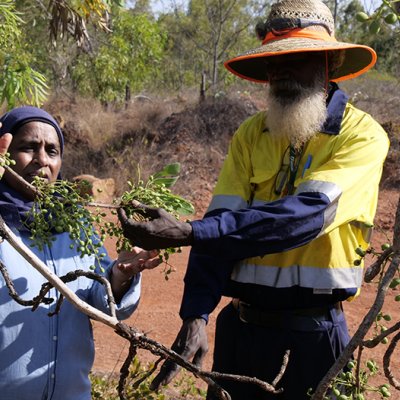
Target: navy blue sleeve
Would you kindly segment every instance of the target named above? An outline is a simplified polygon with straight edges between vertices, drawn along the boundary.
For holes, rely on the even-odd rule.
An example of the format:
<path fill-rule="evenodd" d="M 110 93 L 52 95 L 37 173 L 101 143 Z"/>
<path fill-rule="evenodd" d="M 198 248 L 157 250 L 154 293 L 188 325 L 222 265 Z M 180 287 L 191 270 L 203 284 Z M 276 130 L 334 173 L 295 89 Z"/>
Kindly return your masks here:
<path fill-rule="evenodd" d="M 320 233 L 324 223 L 324 212 L 331 201 L 322 193 L 302 193 L 295 196 L 288 196 L 280 200 L 255 207 L 236 211 L 216 210 L 211 214 L 207 215 L 201 220 L 192 222 L 194 237 L 194 244 L 192 248 L 184 281 L 185 287 L 180 312 L 181 318 L 202 317 L 207 320 L 209 315 L 215 308 L 219 302 L 225 287 L 229 279 L 235 261 L 250 257 L 280 252 L 304 245 L 313 239 Z"/>
<path fill-rule="evenodd" d="M 193 246 L 190 254 L 188 266 L 184 280 L 185 286 L 181 306 L 180 315 L 183 320 L 192 317 L 203 317 L 207 322 L 209 314 L 213 311 L 220 301 L 225 286 L 229 280 L 233 265 L 231 261 L 202 254 L 196 252 L 196 247 Z"/>
<path fill-rule="evenodd" d="M 289 250 L 304 245 L 313 239 L 320 233 L 324 223 L 324 213 L 330 202 L 327 196 L 321 193 L 310 192 L 286 197 L 276 201 L 257 206 L 235 211 L 222 211 L 219 215 L 207 216 L 201 220 L 191 221 L 196 251 L 202 253 L 225 259 L 236 260 Z"/>

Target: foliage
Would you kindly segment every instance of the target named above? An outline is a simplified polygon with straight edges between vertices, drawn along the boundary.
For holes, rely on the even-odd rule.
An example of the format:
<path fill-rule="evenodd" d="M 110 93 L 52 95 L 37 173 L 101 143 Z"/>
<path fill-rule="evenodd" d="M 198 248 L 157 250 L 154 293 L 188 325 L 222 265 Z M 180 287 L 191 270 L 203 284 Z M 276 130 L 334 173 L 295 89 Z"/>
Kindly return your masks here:
<path fill-rule="evenodd" d="M 167 82 L 177 85 L 186 85 L 200 82 L 200 77 L 203 71 L 207 74 L 209 85 L 216 90 L 215 86 L 225 83 L 225 78 L 232 81 L 232 77 L 227 74 L 223 66 L 225 60 L 249 47 L 257 47 L 253 26 L 255 19 L 265 15 L 265 4 L 256 0 L 250 1 L 238 0 L 228 0 L 222 1 L 211 0 L 207 1 L 189 1 L 187 11 L 176 7 L 174 13 L 164 14 L 158 19 L 168 34 L 168 47 L 165 59 L 168 72 Z"/>
<path fill-rule="evenodd" d="M 44 245 L 51 246 L 55 233 L 67 232 L 71 240 L 71 249 L 75 248 L 80 256 L 94 255 L 97 260 L 104 258 L 103 246 L 106 237 L 116 237 L 118 251 L 131 249 L 131 244 L 124 236 L 120 224 L 106 219 L 107 215 L 101 208 L 101 204 L 96 204 L 95 209 L 91 210 L 92 198 L 81 184 L 60 180 L 49 184 L 38 176 L 33 183 L 37 191 L 34 203 L 24 223 L 30 229 L 32 244 L 42 250 Z M 130 218 L 135 218 L 137 210 L 132 205 L 132 200 L 150 206 L 163 208 L 177 217 L 193 213 L 194 209 L 191 203 L 179 196 L 173 194 L 170 189 L 178 178 L 181 166 L 177 163 L 167 165 L 163 170 L 150 176 L 147 183 L 140 179 L 136 185 L 130 182 L 130 189 L 119 198 L 114 201 L 114 208 L 123 207 Z M 179 250 L 172 248 L 164 250 L 160 257 L 169 267 L 166 271 L 166 280 L 172 269 L 168 263 L 169 255 Z M 94 265 L 90 268 L 95 269 Z"/>
<path fill-rule="evenodd" d="M 96 98 L 105 103 L 110 102 L 121 102 L 125 100 L 127 87 L 133 91 L 139 91 L 146 87 L 152 80 L 156 80 L 161 59 L 165 39 L 157 24 L 151 21 L 146 14 L 137 15 L 130 11 L 121 9 L 114 13 L 111 33 L 103 37 L 103 41 L 93 54 L 81 53 L 72 69 L 72 77 L 80 93 Z"/>
<path fill-rule="evenodd" d="M 138 358 L 135 358 L 131 364 L 126 386 L 126 400 L 165 400 L 173 397 L 167 396 L 168 387 L 164 388 L 160 391 L 156 393 L 150 389 L 151 377 L 146 377 L 145 373 L 153 367 L 150 365 L 146 368 L 142 366 Z M 105 400 L 119 400 L 116 388 L 117 384 L 117 380 L 113 377 L 101 376 L 91 374 L 92 392 L 92 399 Z M 205 397 L 205 391 L 198 388 L 193 378 L 187 374 L 181 374 L 181 378 L 174 383 L 174 394 L 173 398 L 176 400 L 183 399 L 189 400 L 194 399 L 198 400 Z"/>
<path fill-rule="evenodd" d="M 341 372 L 332 384 L 330 388 L 332 393 L 337 400 L 364 400 L 368 398 L 369 394 L 376 393 L 382 399 L 390 397 L 389 385 L 385 384 L 377 386 L 373 386 L 369 384 L 369 379 L 377 375 L 379 369 L 375 361 L 370 359 L 365 362 L 365 368 L 357 369 L 357 361 L 350 361 L 348 364 L 345 372 Z"/>
<path fill-rule="evenodd" d="M 178 219 L 180 215 L 188 215 L 194 213 L 194 208 L 192 204 L 183 198 L 172 193 L 170 187 L 174 185 L 178 178 L 180 170 L 180 163 L 175 163 L 164 166 L 164 169 L 150 176 L 146 183 L 139 178 L 136 184 L 128 180 L 129 190 L 122 194 L 119 200 L 115 204 L 124 208 L 129 218 L 140 219 L 139 209 L 132 206 L 132 202 L 136 201 L 151 207 L 162 208 L 173 215 Z M 101 229 L 102 236 L 108 235 L 117 238 L 117 251 L 131 249 L 131 244 L 124 236 L 120 225 L 112 222 L 106 222 Z M 168 281 L 168 276 L 173 270 L 168 262 L 170 254 L 182 251 L 180 249 L 170 248 L 162 250 L 160 257 L 167 265 L 165 272 L 165 277 Z"/>
<path fill-rule="evenodd" d="M 46 91 L 47 87 L 45 77 L 31 66 L 32 62 L 32 58 L 29 52 L 21 42 L 21 26 L 23 21 L 19 13 L 16 11 L 14 2 L 11 0 L 4 0 L 0 5 L 0 62 L 2 66 L 0 81 L 0 104 L 6 103 L 9 110 L 18 104 L 26 104 L 41 105 L 45 99 L 47 94 Z"/>
<path fill-rule="evenodd" d="M 0 3 L 0 62 L 2 66 L 2 72 L 0 80 L 0 104 L 6 103 L 9 109 L 21 104 L 29 104 L 41 106 L 47 97 L 49 71 L 60 61 L 56 59 L 49 63 L 42 60 L 48 57 L 48 53 L 42 50 L 49 50 L 50 46 L 55 44 L 57 40 L 72 37 L 78 45 L 82 45 L 85 41 L 90 44 L 86 23 L 90 21 L 103 29 L 107 29 L 107 23 L 105 16 L 109 11 L 112 5 L 121 5 L 119 0 L 50 0 L 46 1 L 22 0 L 5 0 Z M 39 39 L 34 42 L 33 37 Z M 29 22 L 25 22 L 25 17 Z M 47 34 L 48 30 L 51 35 Z"/>
<path fill-rule="evenodd" d="M 398 76 L 400 72 L 399 67 L 399 56 L 400 46 L 398 41 L 400 21 L 400 3 L 392 0 L 383 0 L 377 9 L 369 16 L 365 11 L 358 8 L 354 14 L 356 18 L 356 23 L 361 24 L 364 32 L 364 43 L 373 47 L 379 56 L 377 65 L 381 70 L 389 72 Z"/>

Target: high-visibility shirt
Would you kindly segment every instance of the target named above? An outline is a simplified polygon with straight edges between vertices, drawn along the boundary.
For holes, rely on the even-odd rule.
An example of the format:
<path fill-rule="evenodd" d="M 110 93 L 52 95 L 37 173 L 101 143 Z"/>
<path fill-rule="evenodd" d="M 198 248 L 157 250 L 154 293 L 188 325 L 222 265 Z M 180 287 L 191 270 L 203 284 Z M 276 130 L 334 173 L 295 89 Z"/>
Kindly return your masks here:
<path fill-rule="evenodd" d="M 387 134 L 371 116 L 348 103 L 346 95 L 334 85 L 328 104 L 328 117 L 320 131 L 296 154 L 287 139 L 268 134 L 266 112 L 260 112 L 246 120 L 234 135 L 205 218 L 192 222 L 194 242 L 185 279 L 185 288 L 181 311 L 181 317 L 205 315 L 212 311 L 223 293 L 270 308 L 311 306 L 344 300 L 357 294 L 362 281 L 363 261 L 356 252 L 356 248 L 368 249 L 377 203 L 378 191 L 383 165 L 389 146 Z"/>

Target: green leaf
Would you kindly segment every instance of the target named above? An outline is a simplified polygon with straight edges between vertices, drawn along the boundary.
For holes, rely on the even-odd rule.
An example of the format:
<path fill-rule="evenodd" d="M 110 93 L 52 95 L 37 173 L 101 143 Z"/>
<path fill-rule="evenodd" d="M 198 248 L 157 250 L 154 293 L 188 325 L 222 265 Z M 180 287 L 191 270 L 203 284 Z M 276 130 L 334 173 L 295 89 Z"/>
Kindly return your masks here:
<path fill-rule="evenodd" d="M 183 202 L 176 210 L 180 215 L 190 215 L 194 213 L 194 209 L 193 205 L 187 202 Z"/>
<path fill-rule="evenodd" d="M 180 163 L 176 162 L 178 163 L 174 163 L 166 165 L 162 171 L 163 173 L 164 171 L 166 175 L 176 176 L 179 175 L 180 171 Z"/>
<path fill-rule="evenodd" d="M 174 185 L 178 179 L 178 177 L 173 177 L 169 178 L 167 177 L 163 178 L 161 177 L 153 180 L 152 183 L 154 185 L 159 186 L 163 185 L 168 188 Z"/>

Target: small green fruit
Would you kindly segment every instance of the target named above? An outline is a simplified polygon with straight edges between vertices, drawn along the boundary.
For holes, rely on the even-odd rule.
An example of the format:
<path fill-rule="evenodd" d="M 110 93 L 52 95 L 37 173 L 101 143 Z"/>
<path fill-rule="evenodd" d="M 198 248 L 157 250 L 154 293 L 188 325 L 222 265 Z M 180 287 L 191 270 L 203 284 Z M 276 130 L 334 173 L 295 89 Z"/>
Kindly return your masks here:
<path fill-rule="evenodd" d="M 385 22 L 389 24 L 394 24 L 398 21 L 398 17 L 395 13 L 391 13 L 387 15 L 384 19 Z"/>
<path fill-rule="evenodd" d="M 378 34 L 381 28 L 379 20 L 374 20 L 369 27 L 369 32 L 372 34 Z"/>
<path fill-rule="evenodd" d="M 58 233 L 62 233 L 63 231 L 63 227 L 60 225 L 56 225 L 55 227 L 55 231 Z"/>
<path fill-rule="evenodd" d="M 360 257 L 364 257 L 366 254 L 366 253 L 361 247 L 357 247 L 355 251 Z"/>
<path fill-rule="evenodd" d="M 396 278 L 392 280 L 389 286 L 389 287 L 393 289 L 394 288 L 396 288 L 399 284 L 400 286 L 400 278 Z"/>
<path fill-rule="evenodd" d="M 356 19 L 360 22 L 367 22 L 365 21 L 369 20 L 369 16 L 364 12 L 358 12 L 356 15 Z"/>
<path fill-rule="evenodd" d="M 375 364 L 372 360 L 368 360 L 366 364 L 367 368 L 371 371 L 375 369 Z"/>

